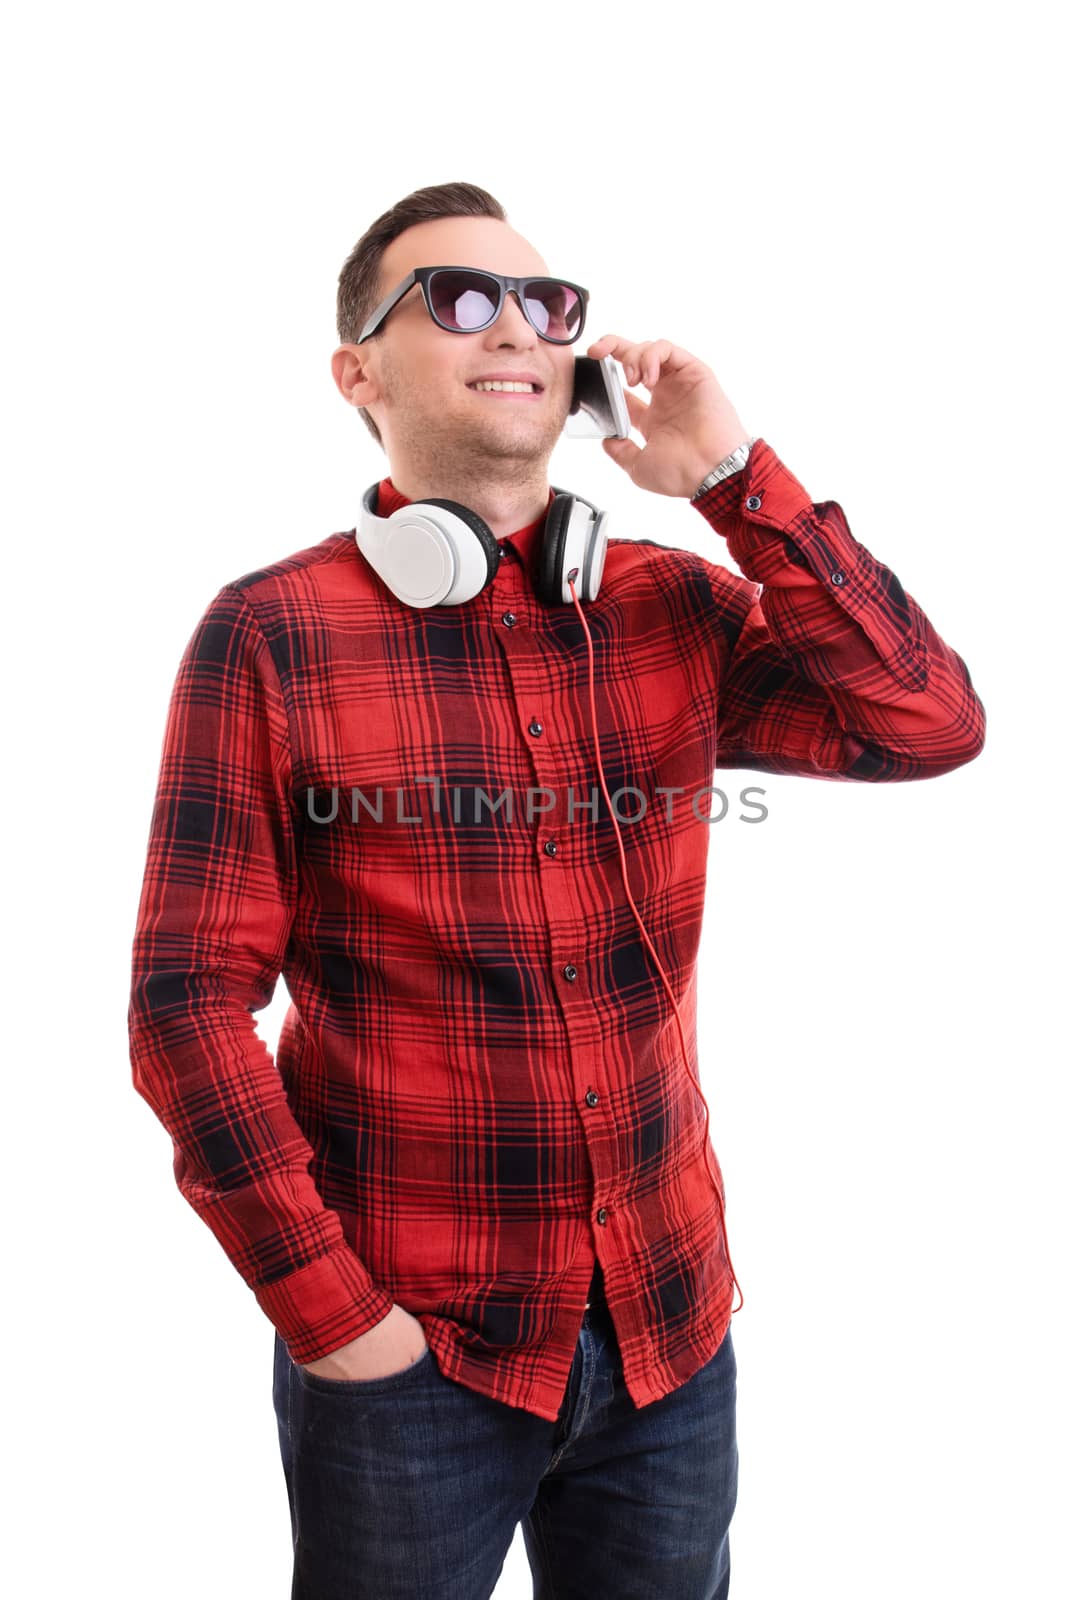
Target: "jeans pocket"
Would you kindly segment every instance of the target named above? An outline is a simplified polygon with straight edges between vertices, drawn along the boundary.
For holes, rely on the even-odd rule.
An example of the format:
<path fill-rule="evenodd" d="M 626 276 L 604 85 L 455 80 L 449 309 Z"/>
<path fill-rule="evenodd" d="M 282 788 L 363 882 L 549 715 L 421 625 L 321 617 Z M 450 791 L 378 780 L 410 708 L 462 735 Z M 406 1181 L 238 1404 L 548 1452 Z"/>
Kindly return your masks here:
<path fill-rule="evenodd" d="M 323 1394 L 368 1394 L 391 1391 L 417 1379 L 430 1367 L 433 1354 L 431 1347 L 428 1343 L 415 1360 L 393 1373 L 366 1379 L 336 1379 L 310 1372 L 296 1362 L 292 1364 L 303 1387 L 313 1392 Z"/>

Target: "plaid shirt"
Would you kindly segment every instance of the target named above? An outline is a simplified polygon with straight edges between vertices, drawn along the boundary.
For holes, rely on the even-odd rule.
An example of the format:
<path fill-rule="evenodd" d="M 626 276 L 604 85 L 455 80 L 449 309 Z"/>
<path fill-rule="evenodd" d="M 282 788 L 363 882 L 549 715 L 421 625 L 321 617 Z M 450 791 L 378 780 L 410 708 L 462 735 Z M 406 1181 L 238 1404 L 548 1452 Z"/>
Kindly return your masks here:
<path fill-rule="evenodd" d="M 445 1376 L 550 1421 L 559 1416 L 595 1262 L 599 1261 L 631 1399 L 641 1408 L 677 1388 L 716 1352 L 730 1321 L 734 1287 L 719 1204 L 705 1164 L 704 1104 L 685 1068 L 675 1014 L 626 900 L 614 831 L 595 768 L 585 635 L 573 605 L 543 606 L 531 587 L 542 518 L 505 540 L 496 578 L 467 604 L 415 609 L 396 600 L 343 532 L 222 587 L 185 648 L 170 703 L 135 936 L 129 1021 L 134 1084 L 172 1136 L 176 1185 L 214 1234 L 298 1362 L 308 1363 L 366 1332 L 398 1302 L 418 1318 Z M 756 439 L 746 466 L 692 503 L 746 575 L 651 539 L 610 539 L 599 596 L 583 607 L 595 647 L 596 708 L 604 772 L 623 834 L 630 887 L 680 1007 L 690 1060 L 697 1071 L 695 975 L 706 883 L 710 786 L 717 767 L 878 782 L 931 778 L 972 760 L 984 746 L 985 714 L 966 667 L 894 576 L 855 540 L 836 502 L 815 504 L 764 439 Z M 290 1000 L 274 1062 L 253 1023 L 283 973 Z M 383 514 L 407 503 L 386 477 L 379 487 Z"/>

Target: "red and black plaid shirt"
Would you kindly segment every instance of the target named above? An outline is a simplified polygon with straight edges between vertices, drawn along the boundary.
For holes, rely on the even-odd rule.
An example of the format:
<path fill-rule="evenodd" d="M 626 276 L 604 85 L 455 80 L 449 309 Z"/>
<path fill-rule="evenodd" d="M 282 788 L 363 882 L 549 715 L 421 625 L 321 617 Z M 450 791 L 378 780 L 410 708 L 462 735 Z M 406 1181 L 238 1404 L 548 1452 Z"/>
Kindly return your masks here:
<path fill-rule="evenodd" d="M 730 1320 L 734 1286 L 703 1154 L 703 1105 L 685 1068 L 675 1016 L 625 896 L 614 830 L 598 781 L 590 715 L 587 642 L 574 606 L 540 604 L 530 578 L 543 518 L 508 538 L 496 579 L 467 604 L 416 609 L 395 600 L 344 532 L 224 586 L 210 604 L 185 650 L 171 699 L 135 934 L 130 1029 L 134 1084 L 173 1137 L 176 1184 L 213 1232 L 298 1362 L 311 1362 L 368 1330 L 397 1302 L 418 1317 L 444 1373 L 475 1390 L 553 1421 L 560 1412 L 594 1265 L 599 1260 L 631 1398 L 641 1408 L 678 1387 L 715 1353 Z M 709 531 L 708 558 L 648 540 L 610 540 L 599 595 L 584 610 L 594 643 L 597 716 L 604 773 L 622 823 L 630 888 L 677 999 L 696 1071 L 696 982 L 714 772 L 723 767 L 874 782 L 931 778 L 972 760 L 984 745 L 985 715 L 966 668 L 891 572 L 854 539 L 838 503 L 815 503 L 762 438 L 745 467 L 694 502 Z M 291 1000 L 273 1062 L 253 1023 L 283 973 Z M 714 563 L 714 528 L 747 578 Z M 386 477 L 378 509 L 407 504 Z"/>

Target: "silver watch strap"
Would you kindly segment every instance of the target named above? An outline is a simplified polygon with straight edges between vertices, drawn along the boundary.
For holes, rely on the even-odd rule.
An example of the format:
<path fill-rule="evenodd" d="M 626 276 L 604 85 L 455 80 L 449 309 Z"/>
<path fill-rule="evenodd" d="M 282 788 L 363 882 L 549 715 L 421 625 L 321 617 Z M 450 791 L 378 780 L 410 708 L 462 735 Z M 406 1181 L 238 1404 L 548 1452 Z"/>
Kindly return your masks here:
<path fill-rule="evenodd" d="M 695 501 L 714 484 L 739 471 L 745 466 L 757 436 L 754 436 L 739 446 L 707 475 L 690 499 Z"/>

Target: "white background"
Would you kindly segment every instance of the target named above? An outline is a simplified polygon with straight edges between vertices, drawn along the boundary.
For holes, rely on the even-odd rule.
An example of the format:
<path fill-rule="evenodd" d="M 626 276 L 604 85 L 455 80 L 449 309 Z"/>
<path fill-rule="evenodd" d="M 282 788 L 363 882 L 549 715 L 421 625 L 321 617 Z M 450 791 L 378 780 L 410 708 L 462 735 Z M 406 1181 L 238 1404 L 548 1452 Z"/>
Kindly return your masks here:
<path fill-rule="evenodd" d="M 289 1596 L 290 1531 L 271 1400 L 272 1327 L 172 1180 L 170 1139 L 131 1087 L 126 1031 L 130 946 L 167 699 L 182 649 L 207 602 L 226 581 L 354 524 L 359 494 L 388 464 L 330 379 L 336 274 L 369 222 L 415 187 L 462 179 L 488 188 L 553 269 L 593 289 L 587 334 L 674 340 L 713 366 L 750 432 L 765 437 L 816 500 L 833 499 L 968 664 L 989 718 L 980 760 L 938 780 L 882 787 L 722 774 L 724 788 L 766 783 L 768 823 L 714 827 L 701 970 L 701 1075 L 727 1187 L 731 1250 L 747 1302 L 734 1322 L 742 1483 L 731 1536 L 736 1600 L 1050 1596 L 1063 1593 L 1063 1061 L 1056 981 L 1062 883 L 1063 388 L 1061 87 L 1044 6 L 593 8 L 438 4 L 432 6 L 56 5 L 19 9 L 3 39 L 7 783 L 7 1456 L 7 1568 L 18 1595 Z M 561 442 L 551 477 L 612 508 L 614 533 L 685 545 L 732 566 L 724 544 L 685 502 L 641 492 L 595 443 Z M 525 1600 L 532 1588 L 518 1530 L 496 1595 Z M 274 1047 L 283 985 L 260 1025 Z"/>

